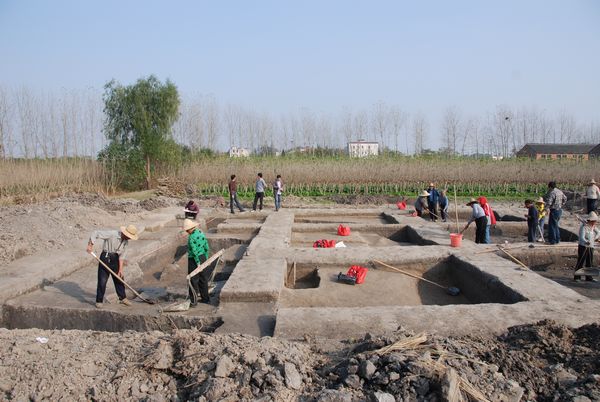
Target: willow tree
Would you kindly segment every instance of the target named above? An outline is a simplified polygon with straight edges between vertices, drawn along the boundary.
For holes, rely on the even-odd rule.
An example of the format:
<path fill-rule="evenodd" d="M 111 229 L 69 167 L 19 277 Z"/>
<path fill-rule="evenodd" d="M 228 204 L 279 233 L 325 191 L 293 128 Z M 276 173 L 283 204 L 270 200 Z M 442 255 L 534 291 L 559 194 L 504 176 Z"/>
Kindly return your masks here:
<path fill-rule="evenodd" d="M 104 132 L 109 142 L 107 148 L 99 156 L 113 163 L 109 165 L 119 169 L 135 169 L 144 166 L 145 183 L 148 190 L 151 186 L 151 172 L 156 161 L 164 161 L 169 162 L 169 158 L 173 156 L 173 150 L 178 148 L 172 137 L 171 129 L 178 116 L 180 100 L 176 86 L 169 79 L 164 83 L 160 82 L 155 76 L 151 75 L 147 78 L 139 79 L 134 85 L 124 86 L 114 80 L 105 85 L 104 100 Z M 122 163 L 114 163 L 114 159 L 120 159 L 126 162 Z"/>

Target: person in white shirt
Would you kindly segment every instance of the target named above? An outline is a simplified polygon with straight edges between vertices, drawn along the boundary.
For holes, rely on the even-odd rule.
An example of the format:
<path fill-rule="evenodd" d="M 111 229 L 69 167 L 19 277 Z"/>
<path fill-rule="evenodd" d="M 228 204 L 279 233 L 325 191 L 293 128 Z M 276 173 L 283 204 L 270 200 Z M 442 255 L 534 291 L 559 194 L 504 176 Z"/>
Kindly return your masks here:
<path fill-rule="evenodd" d="M 581 224 L 579 232 L 578 249 L 578 259 L 575 267 L 575 271 L 579 270 L 585 265 L 585 267 L 593 267 L 593 252 L 595 247 L 595 243 L 600 237 L 600 229 L 595 225 L 599 218 L 595 212 L 590 212 L 585 222 Z M 595 281 L 595 279 L 591 276 L 586 276 L 586 281 Z M 578 275 L 574 275 L 574 281 L 577 281 L 582 277 Z"/>
<path fill-rule="evenodd" d="M 598 199 L 600 198 L 600 188 L 596 184 L 595 180 L 593 178 L 588 184 L 585 195 L 587 202 L 587 212 L 588 214 L 596 210 L 597 206 Z"/>

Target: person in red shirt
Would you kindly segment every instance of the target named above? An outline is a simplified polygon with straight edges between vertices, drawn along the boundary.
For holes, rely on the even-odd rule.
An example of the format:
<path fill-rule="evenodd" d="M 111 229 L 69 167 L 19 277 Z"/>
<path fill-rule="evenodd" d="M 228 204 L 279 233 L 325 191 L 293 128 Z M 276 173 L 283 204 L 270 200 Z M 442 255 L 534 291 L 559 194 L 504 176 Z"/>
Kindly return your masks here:
<path fill-rule="evenodd" d="M 490 230 L 492 225 L 496 225 L 496 220 L 495 215 L 491 207 L 487 201 L 486 197 L 482 196 L 478 199 L 480 205 L 484 211 L 485 215 L 486 215 L 487 221 L 485 233 L 485 237 L 484 244 L 491 244 L 490 235 Z"/>
<path fill-rule="evenodd" d="M 245 209 L 243 208 L 238 200 L 237 195 L 237 183 L 236 176 L 237 175 L 233 174 L 230 176 L 230 180 L 228 186 L 230 197 L 230 210 L 231 214 L 234 214 L 234 205 L 238 208 L 240 212 L 245 212 Z"/>

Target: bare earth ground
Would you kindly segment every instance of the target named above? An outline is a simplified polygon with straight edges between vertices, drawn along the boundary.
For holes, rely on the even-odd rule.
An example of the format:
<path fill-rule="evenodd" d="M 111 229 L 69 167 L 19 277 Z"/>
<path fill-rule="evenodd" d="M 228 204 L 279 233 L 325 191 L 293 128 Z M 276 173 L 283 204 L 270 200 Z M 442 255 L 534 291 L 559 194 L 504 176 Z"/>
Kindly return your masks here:
<path fill-rule="evenodd" d="M 366 334 L 364 338 L 341 342 L 308 338 L 302 343 L 266 337 L 260 338 L 236 334 L 207 334 L 192 330 L 181 330 L 171 334 L 159 332 L 139 333 L 110 333 L 86 331 L 0 330 L 0 400 L 140 400 L 159 401 L 168 400 L 235 401 L 240 400 L 289 401 L 293 400 L 344 401 L 445 401 L 455 386 L 473 401 L 479 392 L 493 401 L 537 400 L 542 401 L 600 401 L 600 328 L 598 324 L 572 329 L 549 322 L 537 324 L 511 328 L 504 336 L 476 338 L 419 337 L 400 328 L 392 334 Z M 81 194 L 35 204 L 4 207 L 0 209 L 0 268 L 17 258 L 36 253 L 47 253 L 84 239 L 94 228 L 111 227 L 143 217 L 146 211 L 162 206 L 181 205 L 182 200 L 160 197 L 144 201 L 108 199 L 99 195 Z M 284 205 L 298 207 L 310 205 L 310 201 L 287 197 Z M 393 199 L 368 198 L 374 204 L 393 203 Z M 215 199 L 201 200 L 201 207 L 214 207 Z"/>

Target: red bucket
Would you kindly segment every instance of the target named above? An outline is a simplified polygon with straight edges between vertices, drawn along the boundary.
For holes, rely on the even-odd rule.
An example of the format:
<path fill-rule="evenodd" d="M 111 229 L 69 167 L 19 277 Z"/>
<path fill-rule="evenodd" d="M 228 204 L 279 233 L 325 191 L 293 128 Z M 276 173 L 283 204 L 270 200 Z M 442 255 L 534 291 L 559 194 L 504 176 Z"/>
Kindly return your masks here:
<path fill-rule="evenodd" d="M 461 246 L 462 236 L 462 234 L 460 233 L 450 233 L 450 246 L 453 247 L 457 247 L 457 248 Z"/>

